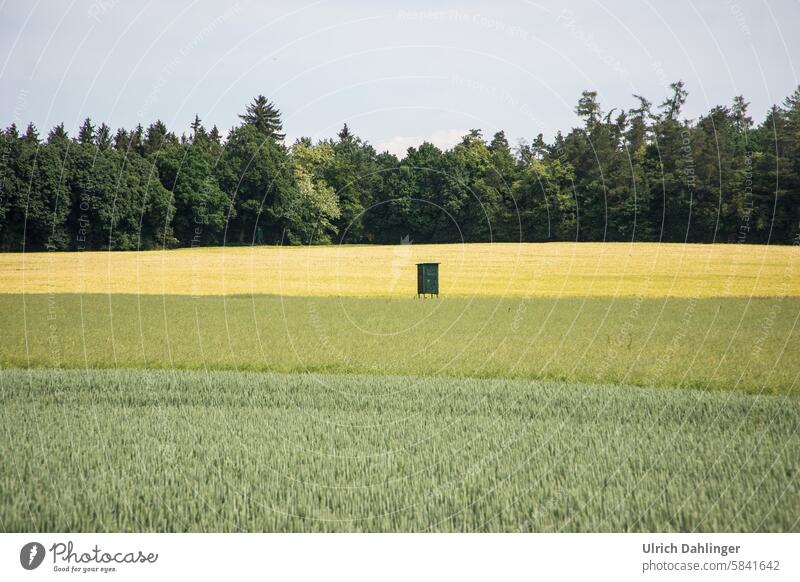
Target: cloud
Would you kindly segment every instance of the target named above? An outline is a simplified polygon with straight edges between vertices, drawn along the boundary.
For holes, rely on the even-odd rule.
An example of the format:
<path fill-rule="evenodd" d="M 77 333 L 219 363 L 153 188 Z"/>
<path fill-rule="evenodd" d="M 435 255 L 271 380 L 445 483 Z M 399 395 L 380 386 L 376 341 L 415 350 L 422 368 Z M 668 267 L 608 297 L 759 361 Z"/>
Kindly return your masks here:
<path fill-rule="evenodd" d="M 470 131 L 466 129 L 451 129 L 449 130 L 438 130 L 428 135 L 420 136 L 395 136 L 377 145 L 375 149 L 379 152 L 388 151 L 401 158 L 405 157 L 408 147 L 416 147 L 420 145 L 424 142 L 432 143 L 441 149 L 448 149 L 460 142 L 462 137 Z"/>

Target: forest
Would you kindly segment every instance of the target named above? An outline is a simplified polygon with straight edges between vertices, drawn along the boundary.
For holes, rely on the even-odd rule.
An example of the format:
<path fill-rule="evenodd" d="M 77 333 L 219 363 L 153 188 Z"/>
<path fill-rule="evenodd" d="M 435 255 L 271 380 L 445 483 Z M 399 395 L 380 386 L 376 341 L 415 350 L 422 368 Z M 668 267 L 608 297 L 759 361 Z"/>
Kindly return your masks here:
<path fill-rule="evenodd" d="M 792 244 L 800 231 L 800 88 L 755 124 L 741 95 L 692 121 L 683 114 L 688 92 L 682 82 L 675 82 L 663 102 L 657 105 L 638 95 L 633 109 L 604 108 L 594 91 L 583 91 L 575 109 L 581 125 L 547 140 L 541 135 L 511 145 L 502 130 L 489 138 L 474 128 L 457 145 L 444 151 L 429 142 L 408 150 L 403 158 L 376 149 L 345 125 L 334 139 L 302 138 L 287 146 L 279 108 L 260 94 L 245 108 L 239 125 L 222 134 L 216 126 L 207 129 L 198 116 L 180 137 L 161 122 L 118 131 L 87 118 L 75 136 L 69 136 L 62 122 L 43 137 L 31 122 L 24 131 L 13 124 L 0 133 L 0 251 L 111 249 L 120 250 L 225 245 L 368 243 L 396 244 L 404 239 L 419 243 L 476 242 L 612 241 Z"/>

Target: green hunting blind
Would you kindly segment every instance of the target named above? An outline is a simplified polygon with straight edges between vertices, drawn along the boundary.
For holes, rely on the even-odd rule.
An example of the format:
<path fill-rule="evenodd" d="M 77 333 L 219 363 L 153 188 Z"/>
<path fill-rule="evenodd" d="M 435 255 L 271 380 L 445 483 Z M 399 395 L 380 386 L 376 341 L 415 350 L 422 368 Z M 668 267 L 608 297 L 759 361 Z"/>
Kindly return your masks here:
<path fill-rule="evenodd" d="M 417 263 L 417 282 L 418 296 L 434 295 L 438 297 L 439 291 L 439 263 L 427 262 L 429 263 Z"/>

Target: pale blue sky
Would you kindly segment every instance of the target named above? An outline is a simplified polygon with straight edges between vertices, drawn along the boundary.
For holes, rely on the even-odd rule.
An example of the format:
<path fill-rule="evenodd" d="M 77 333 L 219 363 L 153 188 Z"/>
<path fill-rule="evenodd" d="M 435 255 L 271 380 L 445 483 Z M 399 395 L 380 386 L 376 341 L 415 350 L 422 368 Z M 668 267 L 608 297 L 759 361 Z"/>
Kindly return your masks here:
<path fill-rule="evenodd" d="M 252 96 L 263 92 L 281 108 L 290 143 L 298 136 L 329 137 L 346 121 L 358 135 L 380 148 L 398 152 L 426 138 L 446 147 L 468 128 L 481 127 L 487 136 L 504 128 L 512 141 L 575 126 L 573 109 L 583 89 L 597 90 L 606 107 L 634 105 L 632 93 L 640 93 L 657 103 L 664 99 L 669 82 L 683 78 L 690 93 L 686 111 L 692 118 L 743 93 L 751 102 L 751 113 L 759 121 L 771 103 L 780 102 L 798 86 L 800 2 L 795 1 L 673 1 L 531 2 L 511 0 L 494 2 L 380 2 L 332 1 L 254 2 L 79 0 L 12 0 L 0 4 L 0 124 L 35 122 L 42 134 L 62 119 L 72 133 L 86 115 L 115 127 L 145 125 L 159 117 L 180 135 L 197 112 L 207 125 L 229 129 Z"/>

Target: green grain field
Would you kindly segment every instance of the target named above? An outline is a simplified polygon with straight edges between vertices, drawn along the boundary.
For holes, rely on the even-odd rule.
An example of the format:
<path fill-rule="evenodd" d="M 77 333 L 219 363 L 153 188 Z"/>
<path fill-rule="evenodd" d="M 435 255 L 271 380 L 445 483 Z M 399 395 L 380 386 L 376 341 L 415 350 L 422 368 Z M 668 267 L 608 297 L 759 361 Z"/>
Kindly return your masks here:
<path fill-rule="evenodd" d="M 242 296 L 53 295 L 0 295 L 0 363 L 1 367 L 219 369 L 291 373 L 296 372 L 351 373 L 548 380 L 735 391 L 757 394 L 797 395 L 800 370 L 800 298 L 748 299 L 621 298 L 445 298 L 434 300 L 389 298 Z"/>
<path fill-rule="evenodd" d="M 717 392 L 655 390 L 630 387 L 480 379 L 431 379 L 391 376 L 111 370 L 81 371 L 32 370 L 0 372 L 3 424 L 0 521 L 7 530 L 70 531 L 796 531 L 800 476 L 798 420 L 800 403 L 796 398 Z"/>

